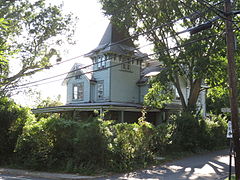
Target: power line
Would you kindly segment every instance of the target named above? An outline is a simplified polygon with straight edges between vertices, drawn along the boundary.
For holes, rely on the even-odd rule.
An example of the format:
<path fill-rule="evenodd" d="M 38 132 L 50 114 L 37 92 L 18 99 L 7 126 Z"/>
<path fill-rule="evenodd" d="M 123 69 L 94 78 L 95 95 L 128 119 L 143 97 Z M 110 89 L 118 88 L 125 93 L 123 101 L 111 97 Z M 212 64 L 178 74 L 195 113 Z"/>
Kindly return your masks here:
<path fill-rule="evenodd" d="M 18 85 L 18 87 L 22 86 L 26 86 L 27 85 L 36 83 L 47 80 L 55 78 L 61 76 L 74 72 L 84 69 L 85 69 L 94 65 L 98 64 L 100 62 L 97 62 L 93 63 L 89 65 L 87 65 L 83 67 L 70 71 L 60 74 L 50 77 L 35 81 L 27 83 L 20 85 Z M 154 43 L 149 43 L 149 44 L 136 48 L 135 48 L 132 50 L 130 51 L 133 52 L 136 50 L 140 50 L 138 49 L 145 47 L 149 45 L 151 45 Z M 187 29 L 176 33 L 178 35 L 188 32 L 190 32 L 188 31 L 192 29 L 190 28 Z M 163 38 L 166 39 L 173 37 L 175 35 L 172 35 L 170 36 Z M 109 59 L 105 59 L 105 61 L 110 60 L 110 57 Z"/>
<path fill-rule="evenodd" d="M 216 35 L 207 36 L 209 37 L 199 38 L 194 40 L 181 45 L 166 49 L 164 49 L 155 53 L 149 54 L 151 55 L 146 55 L 145 57 L 151 56 L 155 55 L 161 52 L 168 51 L 175 49 L 181 48 L 197 42 L 204 40 L 210 39 L 214 37 L 220 36 L 223 34 L 218 35 L 214 34 Z M 140 57 L 132 59 L 126 61 L 109 66 L 101 69 L 92 70 L 84 73 L 78 75 L 82 75 L 91 73 L 100 71 L 115 67 L 123 64 L 144 58 L 144 57 Z M 12 90 L 16 90 L 28 88 L 32 87 L 46 84 L 59 81 L 62 80 L 63 80 L 63 78 L 57 80 L 46 82 L 47 83 L 35 84 L 35 85 L 17 88 L 9 88 Z M 64 79 L 68 79 L 76 76 L 74 75 L 72 76 L 68 76 L 70 77 L 64 78 Z"/>
<path fill-rule="evenodd" d="M 208 22 L 213 22 L 213 20 L 210 20 L 203 15 L 203 13 L 205 13 L 211 9 L 208 8 L 207 10 L 200 12 L 196 10 L 186 3 L 184 1 L 180 0 L 180 1 L 184 6 L 193 11 L 198 15 L 204 19 Z M 212 6 L 215 6 L 223 3 L 225 1 L 221 1 L 216 3 Z M 218 25 L 217 26 L 220 28 Z M 214 19 L 216 19 L 215 17 Z"/>
<path fill-rule="evenodd" d="M 94 62 L 96 63 L 92 63 L 88 65 L 84 66 L 74 70 L 63 73 L 53 76 L 46 78 L 31 82 L 19 85 L 17 86 L 25 86 L 31 84 L 32 84 L 43 81 L 55 78 L 61 76 L 74 72 L 84 69 L 88 68 L 99 63 L 100 62 Z M 139 49 L 153 44 L 154 43 L 149 43 L 149 44 L 136 48 L 135 48 L 129 52 L 134 52 L 134 51 Z M 111 58 L 108 58 L 103 61 L 111 60 Z"/>
<path fill-rule="evenodd" d="M 134 34 L 127 38 L 125 38 L 114 43 L 110 44 L 107 45 L 106 48 L 116 45 L 129 40 L 132 39 L 136 38 L 142 35 L 149 33 L 154 30 L 159 29 L 165 26 L 169 26 L 169 25 L 177 22 L 184 19 L 189 18 L 189 16 L 191 16 L 194 14 L 189 14 L 191 15 L 184 16 L 182 17 L 171 21 L 155 27 L 149 30 L 139 33 Z M 58 62 L 54 64 L 50 65 L 50 67 L 64 63 L 78 58 L 83 57 L 87 54 L 86 53 L 75 57 L 64 60 L 65 61 Z M 47 68 L 41 68 L 38 70 L 43 70 Z M 132 4 L 134 2 L 133 0 L 131 4 L 131 1 L 128 5 Z"/>
<path fill-rule="evenodd" d="M 196 0 L 203 5 L 206 5 L 207 4 L 209 9 L 219 16 L 221 18 L 225 20 L 230 21 L 236 25 L 236 24 L 234 23 L 239 22 L 239 21 L 230 20 L 226 18 L 226 16 L 225 12 L 218 8 L 208 2 L 204 0 Z"/>
<path fill-rule="evenodd" d="M 167 26 L 170 24 L 174 23 L 180 20 L 187 18 L 189 18 L 189 16 L 185 16 L 180 18 L 179 18 L 171 21 L 167 23 L 165 23 L 159 26 L 157 26 L 149 30 L 145 31 L 141 33 L 135 34 L 127 38 L 121 40 L 117 42 L 107 45 L 106 47 L 111 47 L 111 46 L 119 44 L 130 39 L 135 38 L 141 35 L 143 35 L 149 33 L 154 30 L 162 27 Z M 97 62 L 95 63 L 94 63 L 90 65 L 85 66 L 79 69 L 77 69 L 73 71 L 68 72 L 57 75 L 47 78 L 42 79 L 37 81 L 26 83 L 18 86 L 24 86 L 35 83 L 43 81 L 54 78 L 64 75 L 65 75 L 72 72 L 77 71 L 82 69 L 87 68 L 93 65 L 99 63 Z M 82 54 L 82 55 L 75 57 L 69 59 L 55 64 L 53 65 L 57 65 L 62 63 L 65 62 L 81 57 L 82 57 L 86 54 Z M 183 31 L 181 32 L 175 34 L 179 34 L 184 33 L 189 31 L 189 29 Z M 169 38 L 168 36 L 167 38 Z M 152 42 L 151 44 L 153 44 Z"/>

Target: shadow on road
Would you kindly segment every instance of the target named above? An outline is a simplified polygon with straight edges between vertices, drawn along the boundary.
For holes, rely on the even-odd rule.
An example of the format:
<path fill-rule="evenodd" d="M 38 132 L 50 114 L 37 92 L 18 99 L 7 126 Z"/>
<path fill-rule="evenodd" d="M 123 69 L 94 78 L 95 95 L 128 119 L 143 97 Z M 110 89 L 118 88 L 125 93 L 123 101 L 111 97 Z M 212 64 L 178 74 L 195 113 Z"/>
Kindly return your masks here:
<path fill-rule="evenodd" d="M 154 167 L 144 170 L 129 173 L 117 176 L 107 178 L 105 177 L 104 179 L 142 179 L 146 179 L 175 180 L 188 179 L 201 180 L 221 179 L 228 175 L 229 166 L 228 165 L 229 161 L 228 150 L 220 150 L 222 151 L 213 152 L 205 154 L 198 155 L 186 158 L 169 163 L 167 163 L 161 166 Z"/>

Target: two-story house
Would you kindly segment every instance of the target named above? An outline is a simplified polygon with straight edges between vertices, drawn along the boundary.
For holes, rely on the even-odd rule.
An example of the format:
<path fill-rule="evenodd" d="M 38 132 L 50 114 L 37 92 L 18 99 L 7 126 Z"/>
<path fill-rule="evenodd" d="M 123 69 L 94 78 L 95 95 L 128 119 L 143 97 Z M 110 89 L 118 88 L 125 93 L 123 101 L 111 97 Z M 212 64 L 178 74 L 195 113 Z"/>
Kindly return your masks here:
<path fill-rule="evenodd" d="M 158 74 L 162 69 L 161 64 L 157 61 L 150 60 L 147 55 L 140 52 L 133 43 L 132 38 L 130 38 L 128 31 L 118 28 L 111 23 L 110 22 L 98 46 L 84 57 L 92 60 L 92 66 L 87 67 L 79 63 L 74 64 L 63 83 L 67 88 L 67 103 L 65 106 L 53 107 L 42 109 L 38 109 L 38 112 L 72 112 L 77 119 L 85 119 L 93 115 L 93 111 L 97 110 L 101 113 L 107 111 L 107 118 L 117 120 L 120 122 L 134 122 L 141 116 L 141 112 L 143 109 L 143 103 L 144 97 L 148 91 L 149 87 L 148 80 L 149 76 Z M 163 109 L 146 109 L 147 113 L 147 119 L 151 120 L 155 122 L 160 122 L 166 119 L 169 113 L 178 111 L 181 109 L 181 105 L 176 93 L 176 97 L 174 101 Z M 188 89 L 183 81 L 182 83 L 182 87 L 186 93 L 184 95 L 187 100 Z"/>

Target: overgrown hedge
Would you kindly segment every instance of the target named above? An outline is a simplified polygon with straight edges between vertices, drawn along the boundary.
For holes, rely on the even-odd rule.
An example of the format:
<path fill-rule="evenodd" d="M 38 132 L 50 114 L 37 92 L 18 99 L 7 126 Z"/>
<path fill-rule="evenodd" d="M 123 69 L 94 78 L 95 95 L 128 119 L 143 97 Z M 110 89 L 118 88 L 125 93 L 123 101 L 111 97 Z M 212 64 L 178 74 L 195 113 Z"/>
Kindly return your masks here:
<path fill-rule="evenodd" d="M 115 124 L 110 121 L 103 121 L 100 119 L 92 119 L 88 121 L 81 122 L 57 118 L 50 117 L 46 119 L 42 117 L 38 122 L 34 121 L 30 121 L 26 123 L 24 130 L 18 141 L 16 148 L 16 155 L 18 164 L 22 164 L 24 167 L 36 169 L 49 169 L 56 168 L 62 171 L 75 172 L 88 171 L 92 172 L 96 169 L 105 169 L 117 171 L 129 170 L 130 169 L 151 160 L 153 155 L 150 149 L 153 127 L 149 123 L 145 122 L 130 124 L 125 123 L 121 124 Z"/>
<path fill-rule="evenodd" d="M 33 115 L 28 108 L 23 108 L 18 105 L 12 100 L 6 97 L 2 98 L 0 98 L 0 164 L 4 164 L 9 163 L 9 162 L 13 155 L 16 143 L 18 138 L 22 133 L 22 129 L 24 125 L 27 120 L 31 121 L 34 117 Z"/>
<path fill-rule="evenodd" d="M 139 123 L 130 124 L 124 123 L 115 124 L 113 121 L 104 121 L 100 119 L 91 119 L 87 121 L 74 121 L 55 117 L 43 118 L 37 121 L 27 121 L 22 135 L 19 137 L 16 148 L 16 155 L 18 164 L 21 164 L 23 167 L 41 170 L 50 169 L 69 172 L 92 173 L 96 170 L 123 171 L 130 170 L 140 166 L 142 167 L 153 161 L 153 156 L 160 156 L 169 152 L 190 151 L 194 152 L 205 149 L 210 150 L 215 149 L 220 146 L 225 146 L 224 141 L 226 141 L 226 120 L 220 116 L 210 118 L 204 121 L 201 119 L 197 120 L 189 115 L 183 115 L 178 117 L 171 123 L 164 123 L 156 127 L 145 121 L 139 121 Z"/>
<path fill-rule="evenodd" d="M 143 167 L 152 162 L 155 156 L 162 156 L 171 153 L 185 151 L 189 151 L 194 152 L 202 150 L 212 150 L 225 145 L 227 140 L 226 137 L 227 122 L 225 118 L 221 116 L 212 116 L 206 119 L 198 118 L 188 114 L 182 114 L 177 116 L 167 123 L 163 123 L 155 127 L 151 123 L 145 122 L 143 117 L 137 123 L 130 124 L 126 123 L 119 123 L 117 124 L 113 121 L 104 121 L 98 118 L 95 118 L 84 121 L 77 121 L 56 116 L 37 118 L 26 108 L 21 108 L 12 101 L 7 98 L 2 98 L 0 101 L 0 141 L 1 145 L 0 150 L 0 165 L 10 161 L 19 167 L 40 170 L 49 170 L 67 172 L 75 172 L 88 174 L 103 170 L 119 172 L 132 170 L 137 167 Z"/>

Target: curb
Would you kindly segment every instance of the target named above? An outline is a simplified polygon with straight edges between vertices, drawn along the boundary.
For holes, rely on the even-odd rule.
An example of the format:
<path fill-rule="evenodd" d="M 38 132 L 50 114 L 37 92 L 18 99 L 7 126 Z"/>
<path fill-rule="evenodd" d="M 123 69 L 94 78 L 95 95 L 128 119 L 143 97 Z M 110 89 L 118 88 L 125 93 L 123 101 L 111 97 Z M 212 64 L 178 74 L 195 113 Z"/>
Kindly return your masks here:
<path fill-rule="evenodd" d="M 27 176 L 39 178 L 53 179 L 58 180 L 89 180 L 101 177 L 99 176 L 84 176 L 72 174 L 54 173 L 39 172 L 35 171 L 20 170 L 16 169 L 0 168 L 0 174 L 4 174 L 3 173 L 10 175 L 25 176 Z"/>

